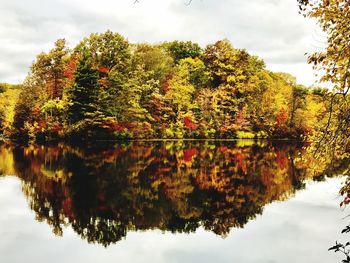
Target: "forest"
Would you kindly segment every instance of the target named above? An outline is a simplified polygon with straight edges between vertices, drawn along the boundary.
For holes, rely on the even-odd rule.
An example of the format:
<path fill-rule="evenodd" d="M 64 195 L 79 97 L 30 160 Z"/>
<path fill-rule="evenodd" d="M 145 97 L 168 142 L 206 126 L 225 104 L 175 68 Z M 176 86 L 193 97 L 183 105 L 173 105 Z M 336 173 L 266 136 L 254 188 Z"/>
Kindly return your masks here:
<path fill-rule="evenodd" d="M 75 140 L 103 140 L 209 138 L 225 139 L 242 138 L 280 138 L 308 140 L 321 133 L 326 124 L 331 94 L 327 89 L 303 86 L 297 83 L 296 78 L 287 73 L 273 72 L 266 69 L 264 61 L 242 49 L 237 49 L 226 39 L 218 41 L 203 48 L 199 44 L 189 41 L 175 41 L 156 44 L 139 43 L 133 44 L 119 34 L 111 31 L 95 33 L 84 39 L 73 50 L 68 47 L 65 39 L 58 39 L 49 53 L 41 53 L 36 57 L 23 84 L 19 85 L 0 84 L 0 128 L 2 137 L 30 141 Z"/>

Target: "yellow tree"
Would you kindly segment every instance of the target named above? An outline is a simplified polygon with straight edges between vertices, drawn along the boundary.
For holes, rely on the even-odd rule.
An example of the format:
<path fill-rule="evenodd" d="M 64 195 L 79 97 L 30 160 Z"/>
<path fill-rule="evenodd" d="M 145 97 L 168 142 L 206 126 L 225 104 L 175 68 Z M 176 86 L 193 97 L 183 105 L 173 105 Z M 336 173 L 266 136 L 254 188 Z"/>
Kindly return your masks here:
<path fill-rule="evenodd" d="M 341 144 L 344 146 L 348 140 L 348 132 L 350 124 L 350 115 L 348 109 L 348 102 L 346 98 L 350 88 L 350 36 L 349 32 L 350 10 L 350 2 L 347 0 L 298 0 L 302 13 L 306 16 L 316 19 L 319 25 L 327 36 L 326 47 L 322 52 L 317 52 L 309 56 L 308 62 L 313 65 L 315 69 L 320 70 L 324 73 L 320 80 L 324 82 L 329 82 L 333 84 L 334 95 L 330 107 L 330 112 L 326 130 L 321 140 L 330 139 L 328 142 L 332 142 L 336 138 L 341 138 Z M 336 118 L 335 127 L 331 127 L 333 114 Z M 338 111 L 336 111 L 336 102 L 340 102 L 340 106 Z"/>

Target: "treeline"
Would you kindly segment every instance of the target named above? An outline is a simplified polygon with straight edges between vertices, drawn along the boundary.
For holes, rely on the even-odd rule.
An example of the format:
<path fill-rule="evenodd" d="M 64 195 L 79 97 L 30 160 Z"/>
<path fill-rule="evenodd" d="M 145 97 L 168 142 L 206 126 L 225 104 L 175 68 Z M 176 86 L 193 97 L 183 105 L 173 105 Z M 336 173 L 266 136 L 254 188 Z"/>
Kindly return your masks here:
<path fill-rule="evenodd" d="M 169 138 L 293 138 L 304 139 L 318 131 L 324 124 L 328 101 L 327 91 L 320 89 L 310 89 L 297 84 L 294 77 L 285 73 L 274 73 L 267 70 L 263 61 L 241 49 L 236 49 L 226 40 L 221 40 L 202 49 L 197 43 L 176 41 L 157 44 L 132 44 L 119 34 L 108 31 L 101 34 L 92 34 L 83 40 L 72 50 L 68 48 L 64 39 L 58 40 L 52 50 L 38 55 L 25 81 L 14 110 L 14 119 L 10 126 L 2 127 L 11 137 L 29 140 L 47 140 L 63 138 L 96 139 Z"/>

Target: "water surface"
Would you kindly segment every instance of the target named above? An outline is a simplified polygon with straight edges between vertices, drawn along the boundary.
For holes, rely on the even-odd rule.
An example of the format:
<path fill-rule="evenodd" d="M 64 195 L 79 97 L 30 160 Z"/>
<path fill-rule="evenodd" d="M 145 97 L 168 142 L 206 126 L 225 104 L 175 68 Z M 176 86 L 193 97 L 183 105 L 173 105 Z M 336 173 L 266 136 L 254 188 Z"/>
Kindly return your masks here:
<path fill-rule="evenodd" d="M 63 262 L 147 262 L 338 262 L 340 256 L 326 251 L 336 241 L 340 239 L 339 231 L 345 224 L 339 205 L 338 192 L 342 178 L 330 178 L 322 181 L 305 166 L 303 146 L 290 143 L 256 142 L 171 141 L 167 142 L 135 142 L 122 145 L 96 145 L 88 147 L 79 147 L 62 144 L 45 146 L 0 145 L 0 152 L 0 248 L 1 262 Z"/>

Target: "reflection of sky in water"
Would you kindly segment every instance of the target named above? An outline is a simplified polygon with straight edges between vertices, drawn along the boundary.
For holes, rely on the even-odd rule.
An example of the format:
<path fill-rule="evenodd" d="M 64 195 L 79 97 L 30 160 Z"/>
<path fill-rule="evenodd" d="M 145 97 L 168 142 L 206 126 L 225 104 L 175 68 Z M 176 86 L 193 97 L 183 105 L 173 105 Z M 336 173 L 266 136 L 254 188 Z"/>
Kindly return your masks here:
<path fill-rule="evenodd" d="M 8 263 L 15 262 L 138 262 L 267 262 L 318 262 L 340 262 L 341 254 L 326 251 L 335 241 L 341 239 L 340 229 L 347 223 L 347 219 L 341 219 L 347 214 L 339 209 L 340 198 L 337 193 L 339 189 L 342 179 L 336 178 L 319 183 L 315 182 L 310 183 L 305 190 L 297 192 L 295 197 L 285 202 L 275 202 L 266 206 L 262 215 L 245 225 L 244 229 L 232 229 L 228 237 L 224 238 L 200 229 L 194 234 L 179 234 L 163 233 L 159 231 L 129 232 L 127 238 L 107 248 L 100 245 L 92 245 L 81 239 L 70 229 L 65 230 L 63 237 L 55 237 L 47 223 L 40 223 L 34 220 L 35 214 L 29 209 L 21 189 L 19 180 L 14 178 L 0 178 L 0 262 Z"/>

